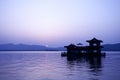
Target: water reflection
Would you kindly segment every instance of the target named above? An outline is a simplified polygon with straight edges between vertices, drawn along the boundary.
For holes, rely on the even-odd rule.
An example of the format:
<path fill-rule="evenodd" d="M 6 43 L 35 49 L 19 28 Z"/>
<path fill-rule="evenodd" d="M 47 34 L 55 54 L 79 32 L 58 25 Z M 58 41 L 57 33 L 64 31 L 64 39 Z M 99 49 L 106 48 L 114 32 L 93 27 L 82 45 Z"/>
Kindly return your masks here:
<path fill-rule="evenodd" d="M 78 57 L 80 58 L 76 57 L 67 57 L 67 61 L 70 62 L 72 62 L 69 64 L 71 65 L 71 63 L 86 63 L 89 65 L 89 68 L 102 68 L 102 61 L 103 57 Z"/>
<path fill-rule="evenodd" d="M 76 67 L 76 71 L 79 71 L 80 74 L 83 74 L 81 72 L 85 70 L 85 72 L 88 72 L 86 74 L 92 75 L 89 80 L 97 80 L 99 79 L 95 76 L 100 76 L 102 72 L 103 65 L 102 62 L 104 58 L 105 57 L 78 57 L 80 58 L 76 57 L 67 57 L 67 60 L 68 68 L 73 71 L 75 70 L 75 66 Z"/>

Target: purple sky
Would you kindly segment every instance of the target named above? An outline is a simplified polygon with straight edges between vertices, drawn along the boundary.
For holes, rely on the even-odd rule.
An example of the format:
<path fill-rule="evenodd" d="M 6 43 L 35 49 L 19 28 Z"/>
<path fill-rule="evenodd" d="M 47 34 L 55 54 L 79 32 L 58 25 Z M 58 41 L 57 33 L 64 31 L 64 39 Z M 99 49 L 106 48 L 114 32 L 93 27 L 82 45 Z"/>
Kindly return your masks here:
<path fill-rule="evenodd" d="M 106 43 L 119 43 L 120 41 L 119 33 L 120 25 L 120 0 L 0 0 L 0 43 L 13 43 L 17 44 L 21 43 L 30 44 L 39 44 L 51 46 L 62 46 L 67 45 L 70 43 L 74 43 L 76 44 L 80 42 L 84 44 L 86 43 L 85 41 L 94 37 L 101 39 Z"/>

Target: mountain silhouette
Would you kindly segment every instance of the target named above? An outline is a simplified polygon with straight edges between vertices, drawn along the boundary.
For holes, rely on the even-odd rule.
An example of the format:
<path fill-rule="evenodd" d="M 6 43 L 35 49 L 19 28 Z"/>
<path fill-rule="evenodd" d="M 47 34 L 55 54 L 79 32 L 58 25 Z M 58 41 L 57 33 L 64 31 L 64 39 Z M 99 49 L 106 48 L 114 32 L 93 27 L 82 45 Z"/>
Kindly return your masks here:
<path fill-rule="evenodd" d="M 106 51 L 120 51 L 120 43 L 115 43 L 117 44 L 108 44 L 102 45 L 105 47 L 101 50 Z"/>
<path fill-rule="evenodd" d="M 7 44 L 0 44 L 0 51 L 63 51 L 67 50 L 63 47 L 53 47 L 55 48 L 51 47 L 47 47 L 42 45 L 35 45 L 21 44 L 14 44 L 11 43 Z M 117 44 L 106 44 L 102 45 L 105 47 L 101 50 L 106 51 L 120 51 L 120 43 L 115 43 Z"/>
<path fill-rule="evenodd" d="M 1 44 L 0 46 L 0 50 L 5 51 L 12 51 L 17 50 L 15 51 L 21 50 L 19 51 L 24 50 L 22 51 L 27 50 L 34 50 L 32 51 L 37 50 L 45 50 L 47 48 L 45 46 L 37 45 L 33 45 L 19 44 Z"/>

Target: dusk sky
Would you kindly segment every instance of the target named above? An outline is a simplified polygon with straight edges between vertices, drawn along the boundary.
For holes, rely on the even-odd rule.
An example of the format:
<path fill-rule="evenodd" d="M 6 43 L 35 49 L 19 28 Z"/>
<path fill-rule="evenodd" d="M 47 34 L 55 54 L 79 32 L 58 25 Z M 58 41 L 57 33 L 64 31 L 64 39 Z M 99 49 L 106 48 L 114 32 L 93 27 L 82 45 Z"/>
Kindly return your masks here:
<path fill-rule="evenodd" d="M 119 43 L 120 41 L 120 0 L 0 0 L 0 44 L 7 43 L 12 43 L 17 44 L 21 43 L 26 44 L 31 44 L 46 45 L 55 47 L 58 46 L 62 46 L 67 45 L 71 43 L 75 43 L 76 44 L 80 42 L 86 45 L 85 43 L 87 43 L 85 41 L 95 37 L 104 41 L 104 44 L 113 43 Z"/>

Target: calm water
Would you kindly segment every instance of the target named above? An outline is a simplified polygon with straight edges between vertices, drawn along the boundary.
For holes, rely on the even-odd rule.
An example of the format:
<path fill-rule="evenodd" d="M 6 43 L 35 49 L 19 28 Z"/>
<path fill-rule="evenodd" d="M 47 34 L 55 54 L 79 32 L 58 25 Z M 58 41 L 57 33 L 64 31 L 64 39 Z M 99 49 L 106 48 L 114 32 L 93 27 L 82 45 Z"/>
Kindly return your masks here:
<path fill-rule="evenodd" d="M 67 57 L 61 57 L 60 54 L 62 52 L 36 52 L 38 51 L 31 52 L 33 51 L 26 52 L 22 52 L 16 51 L 18 52 L 13 51 L 15 52 L 0 52 L 0 80 L 120 80 L 120 52 L 107 52 L 107 56 L 105 58 L 93 59 L 89 59 L 81 58 L 76 60 L 70 59 L 65 58 Z"/>

